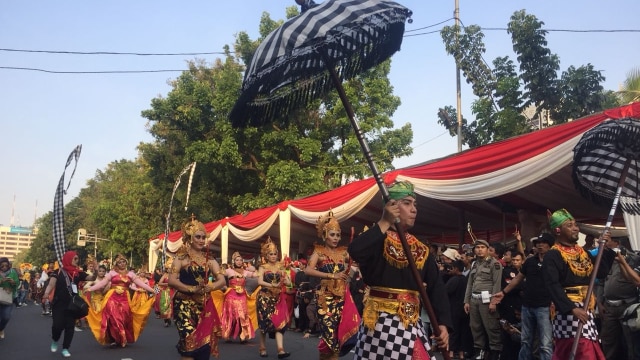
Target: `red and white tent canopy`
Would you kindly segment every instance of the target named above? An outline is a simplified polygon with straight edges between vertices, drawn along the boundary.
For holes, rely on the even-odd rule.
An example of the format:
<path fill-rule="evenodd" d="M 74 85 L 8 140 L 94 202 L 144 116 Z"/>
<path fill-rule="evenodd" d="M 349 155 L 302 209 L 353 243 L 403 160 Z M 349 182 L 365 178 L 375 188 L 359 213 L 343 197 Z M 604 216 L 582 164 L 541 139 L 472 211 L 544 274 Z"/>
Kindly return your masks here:
<path fill-rule="evenodd" d="M 502 241 L 509 237 L 518 223 L 524 239 L 538 234 L 540 225 L 546 221 L 546 209 L 567 208 L 581 223 L 603 223 L 610 209 L 590 203 L 575 190 L 571 177 L 571 165 L 574 147 L 585 132 L 604 121 L 628 117 L 640 118 L 640 102 L 602 112 L 570 122 L 462 152 L 450 156 L 382 174 L 384 181 L 389 184 L 396 180 L 407 180 L 413 183 L 419 196 L 418 220 L 411 232 L 421 238 L 439 244 L 448 243 L 457 244 L 462 240 L 470 241 L 466 233 L 467 222 L 471 224 L 476 235 L 491 241 Z M 221 257 L 225 263 L 232 251 L 238 250 L 244 253 L 258 253 L 260 241 L 269 236 L 280 243 L 283 254 L 295 255 L 304 252 L 317 238 L 315 223 L 318 217 L 331 210 L 341 223 L 345 242 L 349 239 L 352 226 L 357 233 L 379 219 L 382 209 L 382 202 L 377 185 L 373 178 L 353 182 L 336 189 L 299 199 L 286 201 L 273 206 L 218 220 L 206 224 L 211 239 L 217 239 L 214 244 L 221 250 Z M 174 252 L 181 244 L 180 231 L 169 234 L 168 249 Z M 151 241 L 151 250 L 158 250 L 164 234 Z M 617 223 L 621 226 L 621 215 Z"/>

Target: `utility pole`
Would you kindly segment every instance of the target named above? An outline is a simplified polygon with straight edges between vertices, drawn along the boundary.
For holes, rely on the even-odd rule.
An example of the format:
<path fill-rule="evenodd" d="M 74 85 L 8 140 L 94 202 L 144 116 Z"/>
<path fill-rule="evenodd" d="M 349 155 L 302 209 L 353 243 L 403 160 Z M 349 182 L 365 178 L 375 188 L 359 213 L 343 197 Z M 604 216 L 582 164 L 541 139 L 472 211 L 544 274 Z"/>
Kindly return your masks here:
<path fill-rule="evenodd" d="M 462 127 L 461 104 L 461 90 L 460 73 L 460 69 L 458 64 L 458 60 L 456 58 L 456 96 L 457 128 L 457 137 L 458 141 L 457 145 L 457 151 L 460 152 L 462 151 Z M 455 8 L 454 12 L 455 24 L 457 29 L 456 34 L 456 41 L 458 47 L 459 45 L 458 38 L 460 30 L 459 25 L 460 25 L 459 16 L 459 0 L 455 0 Z"/>

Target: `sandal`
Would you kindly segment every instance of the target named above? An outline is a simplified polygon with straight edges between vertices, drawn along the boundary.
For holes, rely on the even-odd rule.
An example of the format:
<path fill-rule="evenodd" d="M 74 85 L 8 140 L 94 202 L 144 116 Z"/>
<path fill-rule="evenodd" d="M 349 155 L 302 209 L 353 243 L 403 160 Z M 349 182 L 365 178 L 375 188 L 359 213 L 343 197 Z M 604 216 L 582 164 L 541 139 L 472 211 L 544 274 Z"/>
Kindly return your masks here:
<path fill-rule="evenodd" d="M 290 356 L 290 354 L 289 352 L 285 352 L 283 348 L 279 348 L 278 351 L 278 356 L 277 354 L 278 359 L 282 359 L 286 358 Z"/>
<path fill-rule="evenodd" d="M 259 351 L 259 356 L 264 358 L 268 357 L 268 356 L 267 352 L 265 348 L 260 348 Z"/>

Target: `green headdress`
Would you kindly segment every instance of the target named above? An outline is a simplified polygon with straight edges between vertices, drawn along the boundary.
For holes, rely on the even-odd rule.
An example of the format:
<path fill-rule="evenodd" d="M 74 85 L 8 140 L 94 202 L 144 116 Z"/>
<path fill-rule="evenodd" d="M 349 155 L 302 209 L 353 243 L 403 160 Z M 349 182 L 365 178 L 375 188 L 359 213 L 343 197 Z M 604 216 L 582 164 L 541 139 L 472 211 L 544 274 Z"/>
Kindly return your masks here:
<path fill-rule="evenodd" d="M 559 228 L 565 221 L 570 220 L 574 220 L 574 217 L 565 209 L 559 209 L 549 215 L 548 213 L 549 224 L 551 229 Z"/>
<path fill-rule="evenodd" d="M 398 200 L 410 196 L 416 199 L 416 195 L 414 191 L 414 185 L 408 181 L 402 181 L 400 182 L 396 182 L 389 186 L 388 189 L 389 195 L 389 199 Z"/>

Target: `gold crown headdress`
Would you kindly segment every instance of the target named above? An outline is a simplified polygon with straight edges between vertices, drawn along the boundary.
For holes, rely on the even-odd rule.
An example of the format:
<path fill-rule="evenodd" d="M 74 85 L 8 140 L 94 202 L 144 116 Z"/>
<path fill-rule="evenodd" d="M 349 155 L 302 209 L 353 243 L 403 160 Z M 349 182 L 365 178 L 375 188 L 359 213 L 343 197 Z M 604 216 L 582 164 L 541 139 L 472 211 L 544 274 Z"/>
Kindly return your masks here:
<path fill-rule="evenodd" d="M 96 262 L 96 258 L 93 255 L 89 254 L 88 253 L 85 263 L 86 265 L 93 264 Z"/>
<path fill-rule="evenodd" d="M 329 211 L 327 214 L 319 217 L 316 223 L 316 227 L 318 236 L 323 239 L 327 236 L 329 230 L 341 231 L 340 224 L 334 216 L 332 211 Z"/>
<path fill-rule="evenodd" d="M 270 252 L 277 252 L 278 250 L 276 245 L 269 236 L 268 236 L 267 240 L 261 245 L 261 254 L 264 259 L 265 262 L 267 258 L 267 257 Z"/>
<path fill-rule="evenodd" d="M 235 261 L 238 257 L 242 258 L 242 255 L 237 251 L 232 254 L 230 263 L 235 267 Z M 244 260 L 243 258 L 243 262 L 244 264 Z"/>
<path fill-rule="evenodd" d="M 192 236 L 198 231 L 202 231 L 208 236 L 206 229 L 203 223 L 195 219 L 195 215 L 192 214 L 190 219 L 182 225 L 182 239 L 183 243 L 189 242 L 192 240 Z"/>

